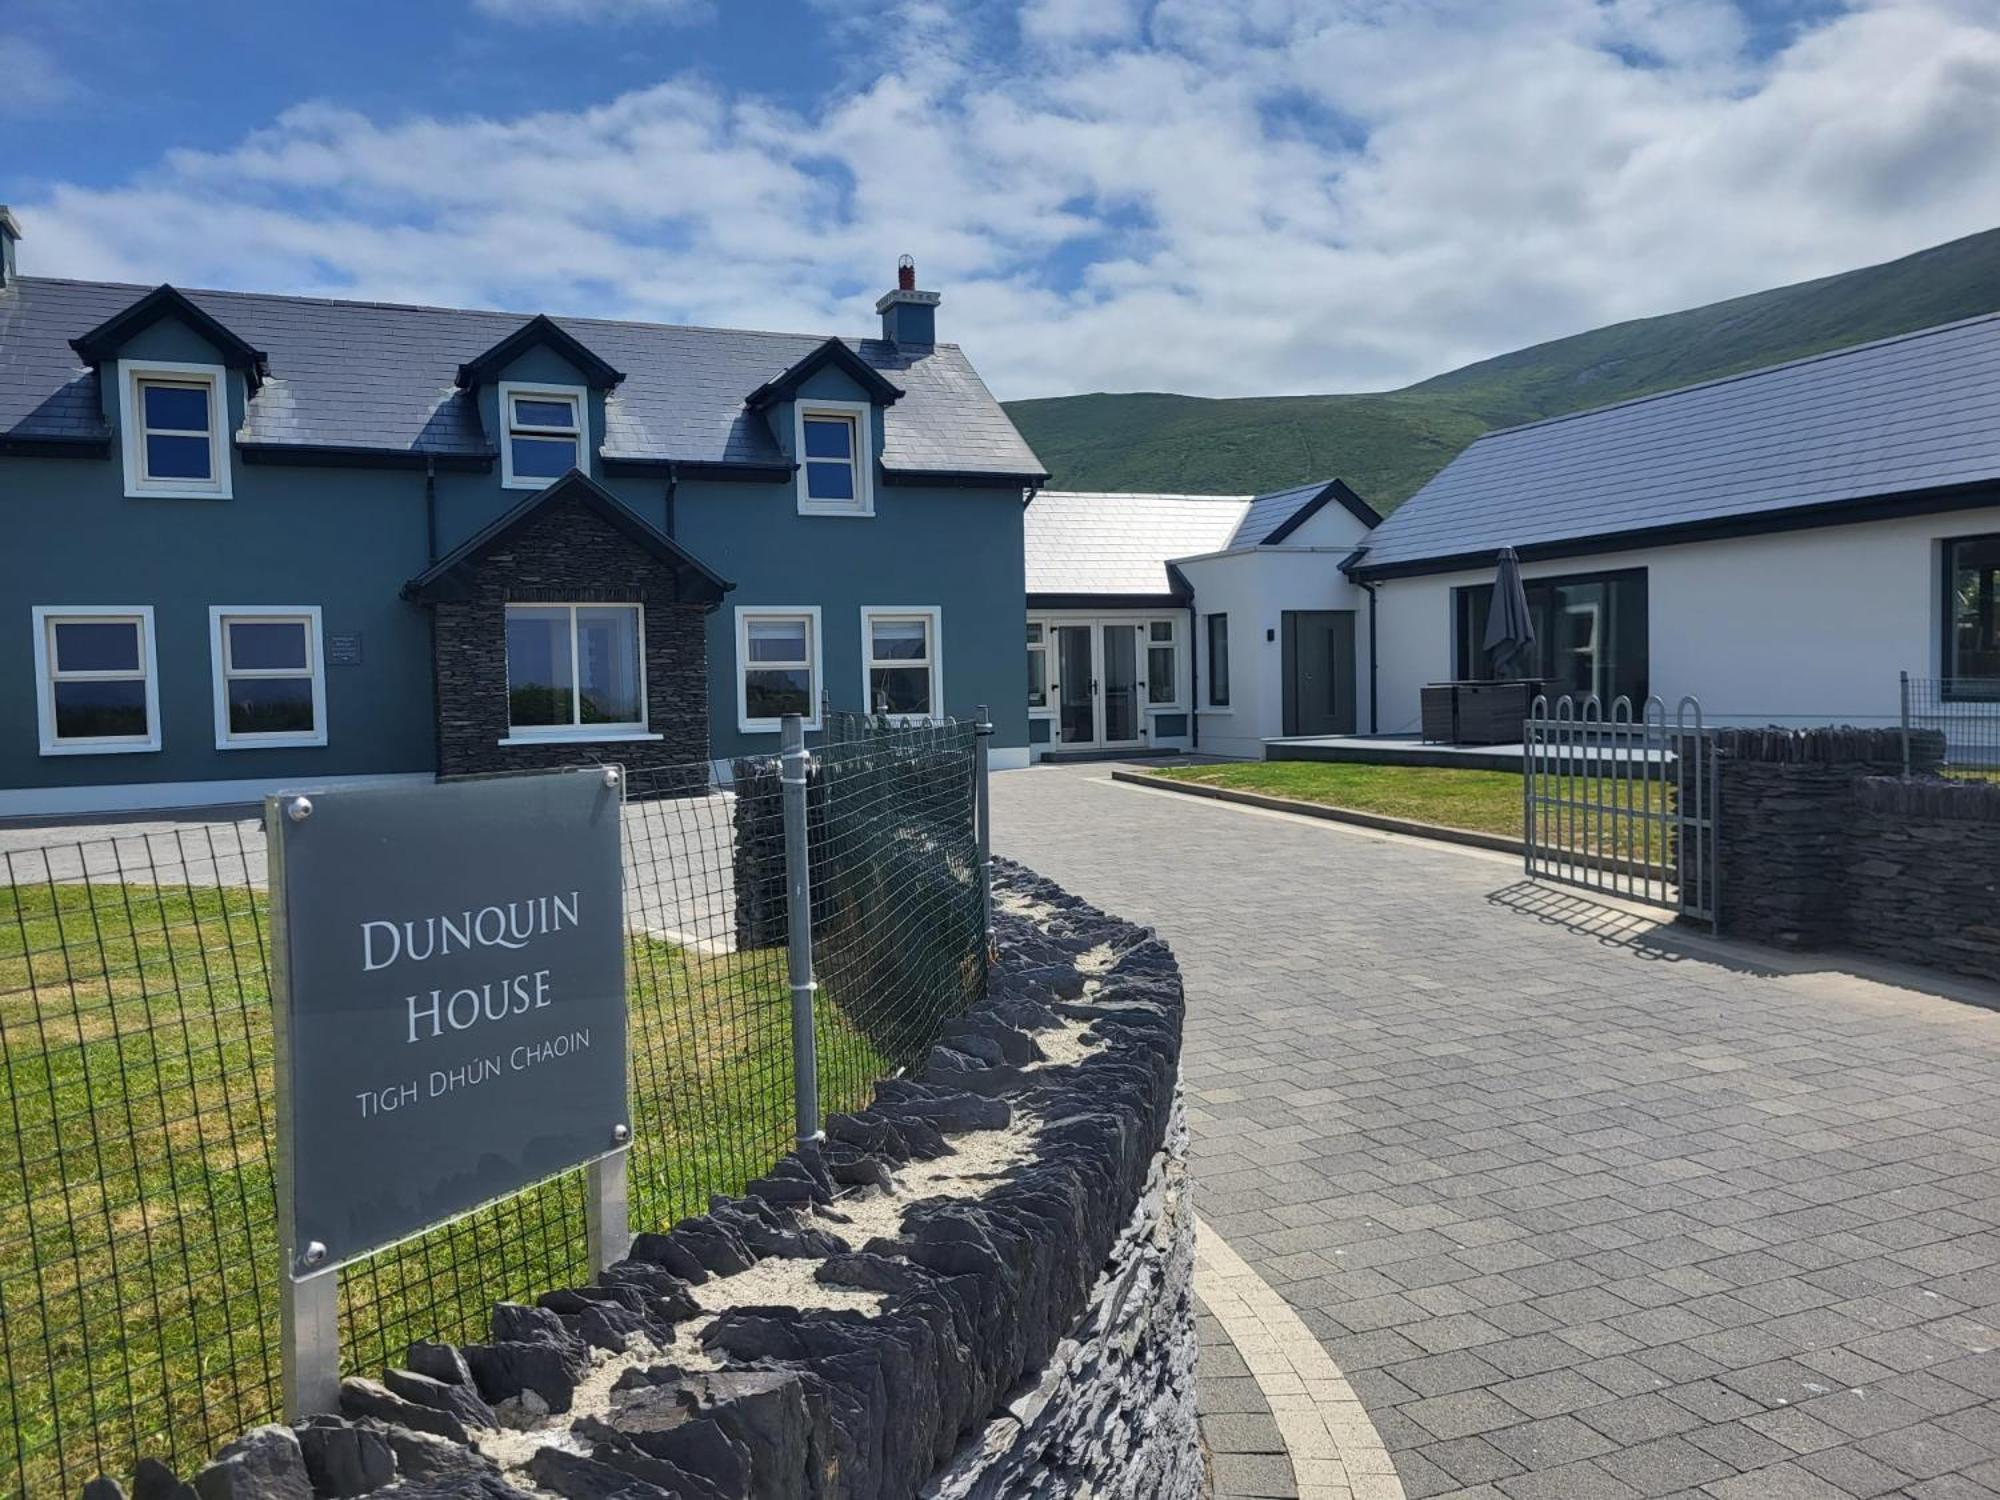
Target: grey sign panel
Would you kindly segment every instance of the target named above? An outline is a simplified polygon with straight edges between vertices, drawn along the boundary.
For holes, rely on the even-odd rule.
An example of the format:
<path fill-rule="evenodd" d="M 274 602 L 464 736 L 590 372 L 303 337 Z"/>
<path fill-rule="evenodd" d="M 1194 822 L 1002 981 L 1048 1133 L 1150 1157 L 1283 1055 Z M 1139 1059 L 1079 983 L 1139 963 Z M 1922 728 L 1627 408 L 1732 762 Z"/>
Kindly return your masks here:
<path fill-rule="evenodd" d="M 326 645 L 326 658 L 329 665 L 360 665 L 363 660 L 363 635 L 359 632 L 328 635 Z"/>
<path fill-rule="evenodd" d="M 275 850 L 273 896 L 280 1076 L 281 1214 L 289 1210 L 294 1275 L 327 1269 L 622 1146 L 626 1113 L 626 1009 L 618 789 L 595 769 L 429 786 L 335 789 L 269 798 L 266 817 Z"/>

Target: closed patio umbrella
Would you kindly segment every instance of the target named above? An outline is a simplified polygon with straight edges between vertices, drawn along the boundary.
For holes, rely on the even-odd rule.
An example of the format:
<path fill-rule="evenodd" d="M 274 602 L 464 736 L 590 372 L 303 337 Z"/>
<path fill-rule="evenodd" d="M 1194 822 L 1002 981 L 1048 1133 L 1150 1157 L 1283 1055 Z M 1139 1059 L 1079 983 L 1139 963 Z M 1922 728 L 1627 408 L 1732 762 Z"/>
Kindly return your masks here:
<path fill-rule="evenodd" d="M 1495 677 L 1501 679 L 1520 675 L 1531 663 L 1536 634 L 1526 597 L 1517 554 L 1512 547 L 1503 547 L 1498 556 L 1498 567 L 1482 645 L 1491 658 Z"/>

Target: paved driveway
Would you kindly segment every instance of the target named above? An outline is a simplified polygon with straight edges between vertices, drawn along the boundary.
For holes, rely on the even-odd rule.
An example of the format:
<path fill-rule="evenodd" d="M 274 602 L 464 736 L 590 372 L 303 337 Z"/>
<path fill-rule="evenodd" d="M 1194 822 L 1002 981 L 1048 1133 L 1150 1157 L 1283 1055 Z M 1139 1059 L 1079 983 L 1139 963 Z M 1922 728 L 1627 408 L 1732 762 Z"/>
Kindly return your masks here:
<path fill-rule="evenodd" d="M 1616 1497 L 1689 1493 L 1744 1500 L 1886 1495 L 1965 1500 L 2000 1492 L 2000 1012 L 1807 967 L 1765 965 L 1521 883 L 1512 862 L 1112 784 L 1098 766 L 997 775 L 995 845 L 1112 911 L 1159 926 L 1181 956 L 1190 996 L 1186 1062 L 1203 1215 L 1285 1297 L 1360 1391 L 1411 1495 Z"/>

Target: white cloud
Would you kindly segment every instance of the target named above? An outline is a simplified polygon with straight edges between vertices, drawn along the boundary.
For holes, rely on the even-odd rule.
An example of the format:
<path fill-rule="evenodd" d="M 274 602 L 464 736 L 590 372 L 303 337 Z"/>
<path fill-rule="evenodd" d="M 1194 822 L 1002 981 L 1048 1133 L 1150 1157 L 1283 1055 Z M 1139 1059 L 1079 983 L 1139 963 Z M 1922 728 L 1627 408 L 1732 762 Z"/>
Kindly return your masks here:
<path fill-rule="evenodd" d="M 24 37 L 0 34 L 0 117 L 10 116 L 24 118 L 41 114 L 72 99 L 78 91 L 75 83 L 46 48 Z"/>
<path fill-rule="evenodd" d="M 899 251 L 915 253 L 923 282 L 946 293 L 940 321 L 1005 397 L 1103 388 L 1229 394 L 1388 387 L 1526 342 L 1860 265 L 1994 225 L 2000 190 L 2000 26 L 1980 0 L 1874 0 L 1803 31 L 1779 52 L 1758 52 L 1728 0 L 1159 0 L 1143 17 L 1073 0 L 1041 0 L 1018 17 L 1029 51 L 1015 51 L 976 0 L 905 0 L 893 19 L 840 25 L 855 55 L 879 66 L 804 110 L 682 77 L 581 110 L 495 118 L 379 120 L 322 105 L 299 106 L 222 153 L 171 152 L 131 188 L 63 187 L 27 206 L 31 271 L 861 332 Z"/>
<path fill-rule="evenodd" d="M 496 19 L 525 24 L 612 22 L 631 22 L 644 20 L 691 21 L 707 18 L 712 12 L 711 0 L 473 0 L 473 8 Z"/>

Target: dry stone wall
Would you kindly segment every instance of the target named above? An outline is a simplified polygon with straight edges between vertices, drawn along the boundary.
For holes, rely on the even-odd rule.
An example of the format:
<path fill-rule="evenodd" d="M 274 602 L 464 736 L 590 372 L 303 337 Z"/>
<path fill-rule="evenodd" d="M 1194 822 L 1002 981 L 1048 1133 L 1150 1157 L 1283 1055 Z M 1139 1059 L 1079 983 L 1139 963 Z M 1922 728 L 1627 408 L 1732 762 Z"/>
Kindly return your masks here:
<path fill-rule="evenodd" d="M 1722 927 L 1729 934 L 1789 948 L 1852 947 L 1894 960 L 2000 981 L 2000 784 L 1942 777 L 1945 738 L 1934 731 L 1912 731 L 1908 748 L 1910 775 L 1903 776 L 1905 742 L 1900 730 L 1724 730 L 1717 731 Z"/>
<path fill-rule="evenodd" d="M 788 1155 L 738 1199 L 715 1198 L 709 1213 L 636 1238 L 629 1256 L 586 1285 L 495 1307 L 488 1339 L 463 1345 L 416 1343 L 402 1368 L 343 1382 L 341 1412 L 251 1431 L 186 1483 L 158 1463 L 136 1475 L 132 1500 L 310 1500 L 379 1495 L 385 1500 L 887 1500 L 917 1496 L 1108 1496 L 1176 1500 L 1202 1493 L 1193 1405 L 1192 1214 L 1186 1189 L 1186 1129 L 1177 1086 L 1183 999 L 1173 956 L 1155 934 L 1098 912 L 1049 883 L 1003 862 L 997 882 L 999 958 L 986 998 L 949 1027 L 916 1076 L 883 1081 L 869 1110 L 828 1118 L 825 1139 Z M 124 1500 L 119 1484 L 97 1479 L 88 1500 Z"/>
<path fill-rule="evenodd" d="M 1845 911 L 1847 940 L 1863 950 L 1904 961 L 1920 962 L 1980 978 L 2000 980 L 2000 783 L 1943 779 L 1863 778 L 1855 786 L 1850 883 Z"/>

